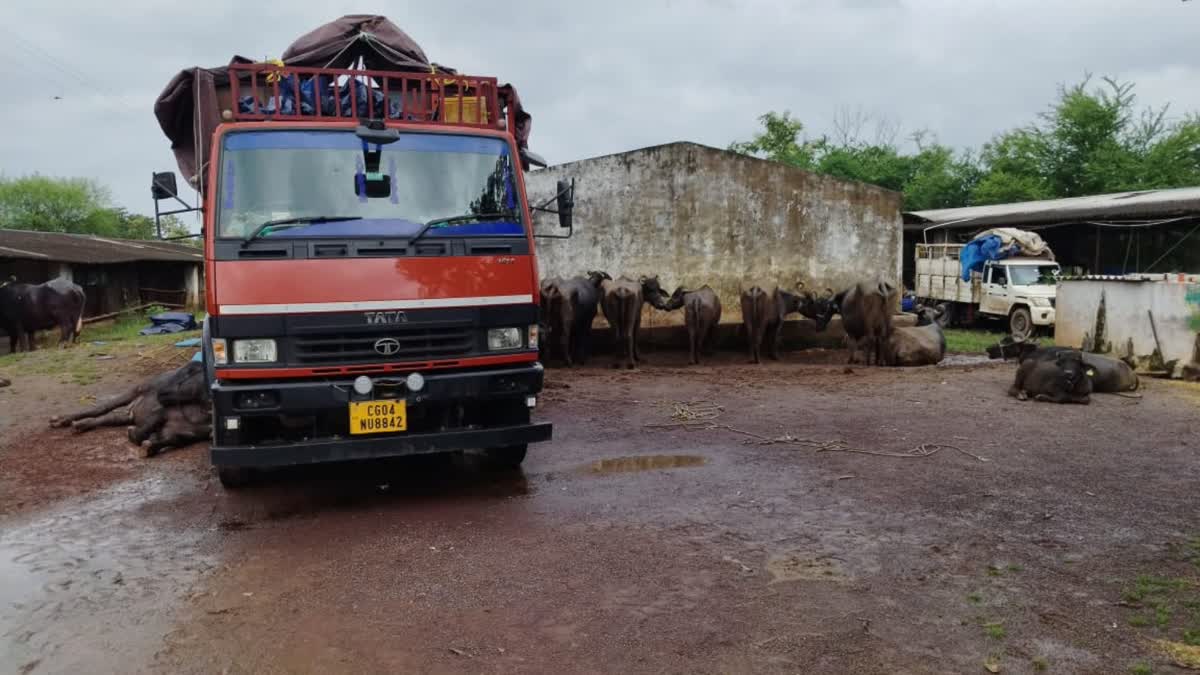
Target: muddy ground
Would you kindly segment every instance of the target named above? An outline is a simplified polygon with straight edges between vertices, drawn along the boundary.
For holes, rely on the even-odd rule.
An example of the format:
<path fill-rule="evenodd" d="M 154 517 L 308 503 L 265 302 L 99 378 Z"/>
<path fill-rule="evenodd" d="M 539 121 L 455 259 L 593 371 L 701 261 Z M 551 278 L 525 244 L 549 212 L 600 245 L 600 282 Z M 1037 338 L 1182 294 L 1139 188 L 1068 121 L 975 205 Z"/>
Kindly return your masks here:
<path fill-rule="evenodd" d="M 653 672 L 958 673 L 986 672 L 1127 673 L 1134 667 L 1171 668 L 1148 642 L 1200 627 L 1200 388 L 1153 381 L 1138 399 L 1099 395 L 1089 407 L 1016 402 L 1004 395 L 1012 365 L 978 364 L 908 370 L 844 369 L 817 351 L 754 368 L 731 356 L 711 365 L 685 369 L 683 354 L 656 353 L 641 371 L 552 370 L 539 414 L 555 423 L 555 441 L 532 448 L 523 473 L 497 474 L 472 457 L 418 459 L 280 472 L 253 489 L 230 494 L 219 486 L 198 445 L 150 460 L 137 460 L 118 429 L 76 437 L 43 428 L 44 417 L 75 405 L 77 391 L 28 404 L 20 381 L 0 393 L 0 549 L 0 672 L 282 673 L 287 672 Z M 1138 593 L 1148 578 L 1171 584 Z"/>

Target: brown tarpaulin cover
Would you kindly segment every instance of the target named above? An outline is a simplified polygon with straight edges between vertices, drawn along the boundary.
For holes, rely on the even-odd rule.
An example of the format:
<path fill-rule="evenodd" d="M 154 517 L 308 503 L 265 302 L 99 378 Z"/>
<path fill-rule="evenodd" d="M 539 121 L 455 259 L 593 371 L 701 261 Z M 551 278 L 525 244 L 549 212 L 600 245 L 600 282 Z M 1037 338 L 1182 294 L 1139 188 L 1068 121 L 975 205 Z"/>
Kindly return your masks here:
<path fill-rule="evenodd" d="M 348 15 L 324 25 L 298 38 L 283 52 L 282 61 L 287 65 L 306 67 L 352 68 L 361 60 L 366 69 L 398 71 L 427 71 L 433 66 L 442 72 L 455 73 L 452 69 L 431 63 L 419 45 L 386 17 L 375 15 Z M 170 141 L 181 173 L 194 188 L 201 189 L 202 170 L 207 162 L 208 142 L 217 125 L 221 122 L 218 89 L 225 90 L 229 87 L 228 66 L 215 68 L 191 68 L 183 70 L 170 81 L 156 101 L 154 111 L 161 128 Z M 527 148 L 532 116 L 525 112 L 513 86 L 506 84 L 499 88 L 500 105 L 516 111 L 515 135 L 519 148 Z M 252 63 L 249 59 L 235 55 L 230 63 Z"/>

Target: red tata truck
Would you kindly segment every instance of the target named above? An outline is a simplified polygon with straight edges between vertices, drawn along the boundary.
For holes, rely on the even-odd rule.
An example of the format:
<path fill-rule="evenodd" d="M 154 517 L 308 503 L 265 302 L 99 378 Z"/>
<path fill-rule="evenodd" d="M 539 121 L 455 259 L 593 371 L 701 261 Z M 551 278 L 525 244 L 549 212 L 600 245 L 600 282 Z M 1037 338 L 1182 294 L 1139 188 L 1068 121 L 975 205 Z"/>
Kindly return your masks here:
<path fill-rule="evenodd" d="M 199 141 L 195 177 L 202 196 L 207 318 L 203 321 L 203 358 L 211 385 L 213 431 L 211 459 L 227 488 L 245 484 L 255 468 L 477 449 L 509 468 L 522 463 L 528 444 L 551 439 L 551 424 L 530 421 L 544 378 L 538 358 L 538 277 L 530 207 L 522 175 L 531 163 L 545 165 L 519 142 L 524 121 L 514 94 L 489 77 L 464 76 L 434 67 L 427 72 L 320 68 L 234 62 L 215 90 L 220 121 Z M 155 200 L 176 197 L 175 175 L 154 174 Z M 559 223 L 569 226 L 573 188 L 564 186 L 558 197 Z"/>

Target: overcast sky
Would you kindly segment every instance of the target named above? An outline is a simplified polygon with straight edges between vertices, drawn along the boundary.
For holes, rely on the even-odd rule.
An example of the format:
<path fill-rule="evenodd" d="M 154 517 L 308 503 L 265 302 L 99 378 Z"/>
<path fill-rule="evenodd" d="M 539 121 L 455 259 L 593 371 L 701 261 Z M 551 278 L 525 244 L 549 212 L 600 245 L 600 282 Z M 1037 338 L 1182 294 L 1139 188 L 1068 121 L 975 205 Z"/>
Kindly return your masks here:
<path fill-rule="evenodd" d="M 720 147 L 755 133 L 758 114 L 788 108 L 815 133 L 827 131 L 840 108 L 889 117 L 903 129 L 927 128 L 948 144 L 978 146 L 997 131 L 1027 123 L 1052 100 L 1059 83 L 1076 81 L 1087 72 L 1133 80 L 1143 104 L 1173 103 L 1175 113 L 1200 110 L 1200 61 L 1196 47 L 1200 3 L 1175 0 L 712 0 L 661 0 L 433 2 L 319 0 L 261 3 L 231 0 L 179 3 L 144 0 L 114 2 L 5 0 L 0 6 L 0 168 L 5 177 L 32 173 L 93 177 L 110 187 L 116 204 L 141 212 L 152 212 L 148 186 L 151 171 L 177 168 L 152 112 L 153 101 L 170 78 L 182 67 L 223 65 L 235 53 L 254 58 L 277 57 L 293 39 L 324 22 L 348 13 L 384 13 L 420 43 L 431 59 L 469 73 L 495 76 L 515 84 L 534 119 L 531 148 L 556 163 L 677 140 L 690 140 Z"/>

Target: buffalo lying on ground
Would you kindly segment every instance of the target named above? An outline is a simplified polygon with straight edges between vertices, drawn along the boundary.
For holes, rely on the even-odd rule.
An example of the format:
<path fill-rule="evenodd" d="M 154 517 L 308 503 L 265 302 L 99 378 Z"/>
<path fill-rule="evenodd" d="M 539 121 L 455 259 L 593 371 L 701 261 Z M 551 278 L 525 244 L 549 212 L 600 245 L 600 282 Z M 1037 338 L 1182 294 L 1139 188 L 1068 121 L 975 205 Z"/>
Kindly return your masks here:
<path fill-rule="evenodd" d="M 690 291 L 678 286 L 667 302 L 663 309 L 674 310 L 683 307 L 685 311 L 685 323 L 687 328 L 689 348 L 689 363 L 698 365 L 700 352 L 711 353 L 712 346 L 721 317 L 722 309 L 719 297 L 711 287 L 706 285 L 696 290 Z"/>
<path fill-rule="evenodd" d="M 1064 349 L 1043 354 L 1036 350 L 1028 354 L 1018 366 L 1014 382 L 1008 393 L 1022 401 L 1031 397 L 1038 401 L 1089 404 L 1092 390 L 1092 379 L 1089 368 L 1084 361 L 1083 354 L 1076 350 Z"/>
<path fill-rule="evenodd" d="M 933 308 L 923 306 L 917 310 L 918 322 L 915 327 L 895 327 L 888 342 L 887 355 L 891 364 L 895 366 L 917 366 L 934 365 L 941 362 L 946 353 L 946 342 L 943 329 L 946 318 L 946 311 L 944 305 Z"/>
<path fill-rule="evenodd" d="M 148 378 L 115 397 L 108 399 L 80 412 L 55 418 L 50 421 L 52 427 L 71 427 L 76 434 L 104 426 L 129 426 L 128 436 L 130 441 L 140 446 L 145 456 L 149 457 L 166 448 L 183 446 L 211 437 L 211 409 L 203 363 L 190 362 L 183 367 Z"/>
<path fill-rule="evenodd" d="M 827 298 L 820 298 L 811 292 L 804 291 L 801 283 L 797 293 L 777 288 L 769 294 L 757 285 L 741 292 L 740 302 L 749 350 L 750 362 L 761 363 L 761 352 L 765 344 L 769 358 L 777 361 L 781 329 L 788 314 L 798 312 L 807 317 L 818 321 L 818 331 L 826 328 L 819 319 L 832 301 L 832 291 Z"/>
<path fill-rule="evenodd" d="M 1114 393 L 1134 391 L 1140 387 L 1140 381 L 1134 369 L 1125 361 L 1099 354 L 1085 352 L 1081 352 L 1084 363 L 1089 369 L 1093 393 Z M 1005 358 L 1015 358 L 1020 362 L 1033 358 L 1049 359 L 1063 352 L 1079 351 L 1066 347 L 1040 347 L 1034 342 L 1015 341 L 1008 338 L 987 349 L 988 354 L 992 359 Z"/>
<path fill-rule="evenodd" d="M 601 283 L 612 278 L 604 272 L 590 272 L 587 277 L 576 277 L 569 279 L 555 279 L 542 284 L 542 308 L 545 331 L 544 340 L 547 355 L 552 345 L 557 345 L 561 350 L 565 363 L 569 367 L 576 363 L 585 364 L 591 352 L 592 325 L 600 302 Z"/>
<path fill-rule="evenodd" d="M 866 356 L 864 360 L 867 365 L 888 365 L 890 358 L 887 347 L 893 331 L 892 320 L 892 301 L 897 289 L 892 283 L 881 279 L 861 282 L 833 296 L 832 300 L 823 310 L 817 321 L 818 330 L 823 330 L 835 314 L 840 314 L 849 344 L 849 362 L 854 364 L 856 351 L 861 348 Z"/>
<path fill-rule="evenodd" d="M 23 344 L 29 352 L 36 348 L 36 332 L 57 327 L 60 331 L 60 346 L 76 341 L 82 328 L 82 321 L 85 304 L 85 296 L 80 286 L 61 278 L 57 278 L 38 285 L 12 282 L 0 283 L 0 325 L 10 337 L 10 352 L 18 352 Z"/>

